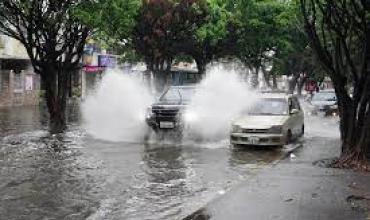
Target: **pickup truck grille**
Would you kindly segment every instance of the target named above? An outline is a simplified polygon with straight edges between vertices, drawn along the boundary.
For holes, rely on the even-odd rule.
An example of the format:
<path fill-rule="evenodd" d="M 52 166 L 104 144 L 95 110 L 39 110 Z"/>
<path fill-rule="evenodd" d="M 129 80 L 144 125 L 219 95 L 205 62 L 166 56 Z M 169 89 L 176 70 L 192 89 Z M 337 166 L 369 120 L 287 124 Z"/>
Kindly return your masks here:
<path fill-rule="evenodd" d="M 177 113 L 178 115 L 179 110 L 177 109 L 152 109 L 152 112 L 156 114 L 157 117 L 176 117 Z"/>
<path fill-rule="evenodd" d="M 243 128 L 242 133 L 268 133 L 268 129 L 244 129 Z"/>

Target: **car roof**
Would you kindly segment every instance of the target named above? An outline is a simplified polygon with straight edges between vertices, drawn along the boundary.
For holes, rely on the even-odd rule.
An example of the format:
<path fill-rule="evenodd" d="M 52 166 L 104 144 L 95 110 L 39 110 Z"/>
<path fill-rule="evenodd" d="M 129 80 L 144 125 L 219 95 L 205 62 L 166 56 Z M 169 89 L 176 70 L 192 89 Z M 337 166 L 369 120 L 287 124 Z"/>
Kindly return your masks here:
<path fill-rule="evenodd" d="M 335 90 L 333 89 L 327 89 L 319 91 L 319 93 L 335 93 Z"/>
<path fill-rule="evenodd" d="M 268 90 L 263 90 L 259 91 L 262 93 L 271 94 L 288 94 L 287 91 L 283 90 L 275 89 L 270 89 Z"/>
<path fill-rule="evenodd" d="M 175 86 L 171 86 L 168 88 L 183 89 L 195 89 L 196 87 L 196 85 L 194 84 L 186 84 L 188 85 Z"/>
<path fill-rule="evenodd" d="M 175 66 L 171 68 L 171 72 L 176 72 L 189 73 L 193 73 L 197 74 L 199 73 L 197 69 L 184 67 L 175 67 Z"/>

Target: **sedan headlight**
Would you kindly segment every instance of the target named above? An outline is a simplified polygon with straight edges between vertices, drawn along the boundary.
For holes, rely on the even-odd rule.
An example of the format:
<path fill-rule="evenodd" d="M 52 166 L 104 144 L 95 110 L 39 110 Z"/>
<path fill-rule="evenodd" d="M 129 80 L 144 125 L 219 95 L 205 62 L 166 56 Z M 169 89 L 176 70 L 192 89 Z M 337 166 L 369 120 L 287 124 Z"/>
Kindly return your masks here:
<path fill-rule="evenodd" d="M 283 131 L 283 127 L 280 125 L 276 126 L 272 126 L 269 130 L 269 133 L 277 134 L 281 134 Z"/>
<path fill-rule="evenodd" d="M 242 128 L 238 125 L 232 125 L 232 133 L 242 133 Z"/>

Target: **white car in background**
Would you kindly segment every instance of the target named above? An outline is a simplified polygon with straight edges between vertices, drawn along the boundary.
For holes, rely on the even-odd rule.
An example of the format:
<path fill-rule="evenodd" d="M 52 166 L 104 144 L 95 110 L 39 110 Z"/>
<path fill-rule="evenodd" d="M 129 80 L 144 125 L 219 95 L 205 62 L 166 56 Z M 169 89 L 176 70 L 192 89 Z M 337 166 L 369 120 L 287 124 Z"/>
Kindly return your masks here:
<path fill-rule="evenodd" d="M 275 146 L 282 146 L 291 143 L 294 139 L 304 135 L 304 114 L 297 97 L 293 95 L 291 95 L 280 93 L 275 94 L 271 93 L 269 94 L 263 94 L 262 96 L 255 104 L 232 123 L 232 128 L 230 136 L 230 141 L 232 145 L 252 145 Z"/>
<path fill-rule="evenodd" d="M 330 116 L 339 114 L 338 113 L 338 108 L 336 95 L 334 90 L 323 90 L 319 92 L 314 94 L 312 99 L 310 102 L 311 106 L 312 104 L 313 109 L 311 113 L 314 115 L 316 115 L 320 113 L 324 113 L 325 116 Z"/>

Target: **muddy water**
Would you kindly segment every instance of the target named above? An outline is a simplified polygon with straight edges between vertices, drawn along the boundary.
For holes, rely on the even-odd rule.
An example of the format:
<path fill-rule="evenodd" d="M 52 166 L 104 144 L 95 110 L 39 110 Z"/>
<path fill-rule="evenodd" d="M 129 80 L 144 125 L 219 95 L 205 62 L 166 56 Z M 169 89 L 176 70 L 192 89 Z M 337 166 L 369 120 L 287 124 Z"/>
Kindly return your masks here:
<path fill-rule="evenodd" d="M 256 173 L 260 169 L 281 156 L 280 150 L 272 149 L 231 149 L 226 141 L 211 143 L 171 143 L 170 141 L 145 143 L 108 142 L 95 139 L 89 136 L 80 128 L 77 111 L 72 109 L 68 131 L 61 135 L 51 136 L 46 132 L 45 110 L 35 107 L 29 108 L 0 109 L 0 219 L 180 219 L 227 190 L 234 185 Z"/>

